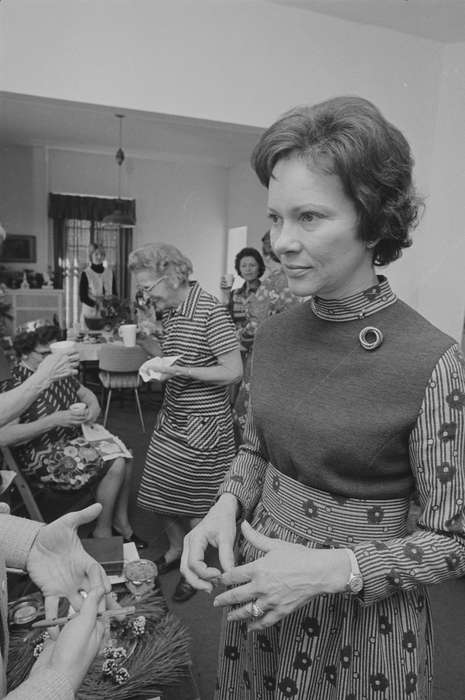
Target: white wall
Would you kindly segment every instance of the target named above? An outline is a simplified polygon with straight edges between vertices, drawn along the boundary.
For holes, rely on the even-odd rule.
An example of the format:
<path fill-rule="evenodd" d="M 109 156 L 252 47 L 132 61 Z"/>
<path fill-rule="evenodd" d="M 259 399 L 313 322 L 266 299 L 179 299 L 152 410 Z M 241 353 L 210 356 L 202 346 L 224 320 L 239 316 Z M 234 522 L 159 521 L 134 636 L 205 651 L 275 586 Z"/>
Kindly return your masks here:
<path fill-rule="evenodd" d="M 125 163 L 122 184 L 122 195 L 136 197 L 137 225 L 134 240 L 135 247 L 154 240 L 170 241 L 191 258 L 194 266 L 194 278 L 199 280 L 205 288 L 219 294 L 219 276 L 222 269 L 227 227 L 228 170 L 223 167 L 191 161 L 186 163 L 128 158 Z M 0 187 L 2 193 L 0 209 L 2 222 L 7 232 L 37 235 L 38 260 L 36 264 L 8 264 L 13 268 L 22 269 L 26 266 L 44 272 L 50 259 L 48 240 L 47 195 L 48 191 L 106 196 L 117 196 L 117 171 L 113 156 L 41 148 L 11 147 L 1 150 Z"/>
<path fill-rule="evenodd" d="M 228 174 L 226 168 L 193 162 L 167 162 L 156 160 L 128 158 L 124 165 L 127 176 L 122 183 L 122 195 L 136 197 L 137 223 L 134 245 L 138 246 L 156 240 L 169 242 L 178 247 L 192 260 L 194 267 L 194 278 L 199 280 L 205 288 L 217 294 L 219 287 L 219 278 L 226 235 L 226 205 Z M 49 191 L 116 196 L 116 168 L 113 157 L 58 150 L 49 150 Z"/>
<path fill-rule="evenodd" d="M 233 167 L 229 171 L 228 206 L 228 223 L 229 227 L 247 226 L 247 244 L 255 247 L 261 251 L 261 238 L 270 225 L 266 215 L 267 191 L 259 182 L 249 163 L 245 162 Z"/>
<path fill-rule="evenodd" d="M 36 236 L 37 263 L 8 263 L 8 268 L 21 270 L 25 268 L 32 269 L 43 272 L 47 270 L 48 262 L 48 239 L 46 169 L 44 150 L 40 148 L 22 147 L 16 147 L 0 148 L 0 220 L 6 231 L 12 234 L 32 235 Z"/>
<path fill-rule="evenodd" d="M 422 231 L 423 237 L 418 236 L 417 245 L 423 265 L 418 271 L 416 285 L 418 290 L 419 310 L 435 323 L 456 338 L 461 338 L 465 307 L 465 231 L 464 218 L 465 182 L 465 44 L 448 45 L 444 50 L 441 88 L 439 97 L 432 166 L 432 175 L 428 194 L 426 214 Z"/>
<path fill-rule="evenodd" d="M 455 263 L 459 215 L 451 191 L 440 190 L 449 165 L 442 148 L 460 142 L 465 113 L 459 94 L 459 76 L 449 74 L 455 60 L 463 61 L 463 51 L 425 39 L 254 0 L 127 0 L 72 1 L 58 0 L 6 0 L 0 3 L 0 21 L 3 27 L 1 88 L 10 91 L 259 126 L 268 125 L 278 114 L 296 103 L 319 100 L 340 93 L 360 94 L 372 100 L 406 133 L 416 158 L 416 178 L 421 191 L 429 193 L 430 213 L 416 235 L 417 241 L 431 241 L 433 221 L 440 222 L 440 210 L 454 217 L 450 235 L 436 289 L 416 283 L 421 271 L 434 268 L 437 255 L 433 245 L 418 243 L 388 272 L 402 296 L 446 329 L 457 329 L 457 310 L 450 307 L 446 279 Z M 455 168 L 459 191 L 465 191 L 465 176 Z M 448 99 L 453 99 L 454 109 L 448 107 Z"/>

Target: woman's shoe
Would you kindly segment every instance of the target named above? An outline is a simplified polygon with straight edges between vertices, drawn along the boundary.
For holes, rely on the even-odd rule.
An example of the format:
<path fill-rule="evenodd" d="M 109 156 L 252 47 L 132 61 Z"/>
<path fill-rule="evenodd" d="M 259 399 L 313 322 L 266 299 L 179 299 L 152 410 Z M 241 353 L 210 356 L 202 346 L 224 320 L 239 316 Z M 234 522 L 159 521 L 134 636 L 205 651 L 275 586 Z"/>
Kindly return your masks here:
<path fill-rule="evenodd" d="M 124 543 L 134 542 L 137 549 L 143 549 L 148 547 L 148 542 L 138 537 L 134 531 L 130 536 L 126 538 L 123 534 L 119 532 L 116 528 L 112 527 L 112 532 L 114 536 L 122 536 Z"/>
<path fill-rule="evenodd" d="M 185 602 L 194 596 L 197 590 L 190 585 L 182 575 L 181 575 L 174 592 L 172 596 L 172 600 L 176 602 Z"/>
<path fill-rule="evenodd" d="M 171 561 L 167 562 L 164 555 L 163 555 L 156 560 L 155 559 L 155 563 L 157 567 L 159 575 L 163 575 L 171 571 L 179 568 L 180 560 L 180 556 Z"/>

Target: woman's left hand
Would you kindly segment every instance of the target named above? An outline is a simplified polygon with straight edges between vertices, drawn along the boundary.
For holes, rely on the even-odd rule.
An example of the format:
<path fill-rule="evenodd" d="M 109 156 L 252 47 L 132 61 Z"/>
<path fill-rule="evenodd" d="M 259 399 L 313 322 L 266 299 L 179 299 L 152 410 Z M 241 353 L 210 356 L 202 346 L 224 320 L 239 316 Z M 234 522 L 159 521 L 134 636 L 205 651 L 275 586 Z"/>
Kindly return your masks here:
<path fill-rule="evenodd" d="M 88 424 L 94 424 L 97 420 L 100 414 L 100 407 L 97 401 L 89 404 L 87 410 L 87 414 L 84 422 Z"/>
<path fill-rule="evenodd" d="M 310 549 L 304 546 L 267 537 L 254 530 L 246 521 L 241 526 L 243 536 L 260 551 L 265 552 L 264 556 L 250 563 L 233 568 L 222 575 L 221 580 L 225 585 L 235 587 L 217 596 L 214 602 L 214 606 L 241 606 L 228 613 L 228 620 L 248 620 L 254 623 L 250 625 L 249 630 L 260 630 L 270 626 L 304 605 L 314 596 L 323 593 L 335 593 L 343 591 L 350 575 L 350 562 L 347 553 L 342 549 Z M 258 617 L 253 617 L 252 601 L 264 614 Z"/>

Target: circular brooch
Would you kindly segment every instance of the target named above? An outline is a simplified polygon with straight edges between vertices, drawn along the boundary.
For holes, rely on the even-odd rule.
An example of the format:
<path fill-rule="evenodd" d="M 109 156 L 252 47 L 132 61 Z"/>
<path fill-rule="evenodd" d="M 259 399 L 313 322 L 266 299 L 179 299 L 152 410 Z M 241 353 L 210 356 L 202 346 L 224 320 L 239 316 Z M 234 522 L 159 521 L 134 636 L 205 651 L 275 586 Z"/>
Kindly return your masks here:
<path fill-rule="evenodd" d="M 375 327 L 369 326 L 362 329 L 359 334 L 359 340 L 361 345 L 365 350 L 370 351 L 374 350 L 379 347 L 380 347 L 383 341 L 383 335 L 381 331 Z"/>

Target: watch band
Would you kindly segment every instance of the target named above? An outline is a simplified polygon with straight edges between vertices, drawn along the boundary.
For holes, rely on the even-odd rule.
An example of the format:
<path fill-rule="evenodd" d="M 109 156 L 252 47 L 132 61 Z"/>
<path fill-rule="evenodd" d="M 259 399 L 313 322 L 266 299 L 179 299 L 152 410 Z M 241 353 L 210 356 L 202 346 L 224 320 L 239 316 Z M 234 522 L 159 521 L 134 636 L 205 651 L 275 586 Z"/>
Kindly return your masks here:
<path fill-rule="evenodd" d="M 351 569 L 348 581 L 345 588 L 345 592 L 349 593 L 354 595 L 360 593 L 363 587 L 363 579 L 358 563 L 357 559 L 353 550 L 349 548 L 344 548 L 348 556 L 350 561 Z"/>

